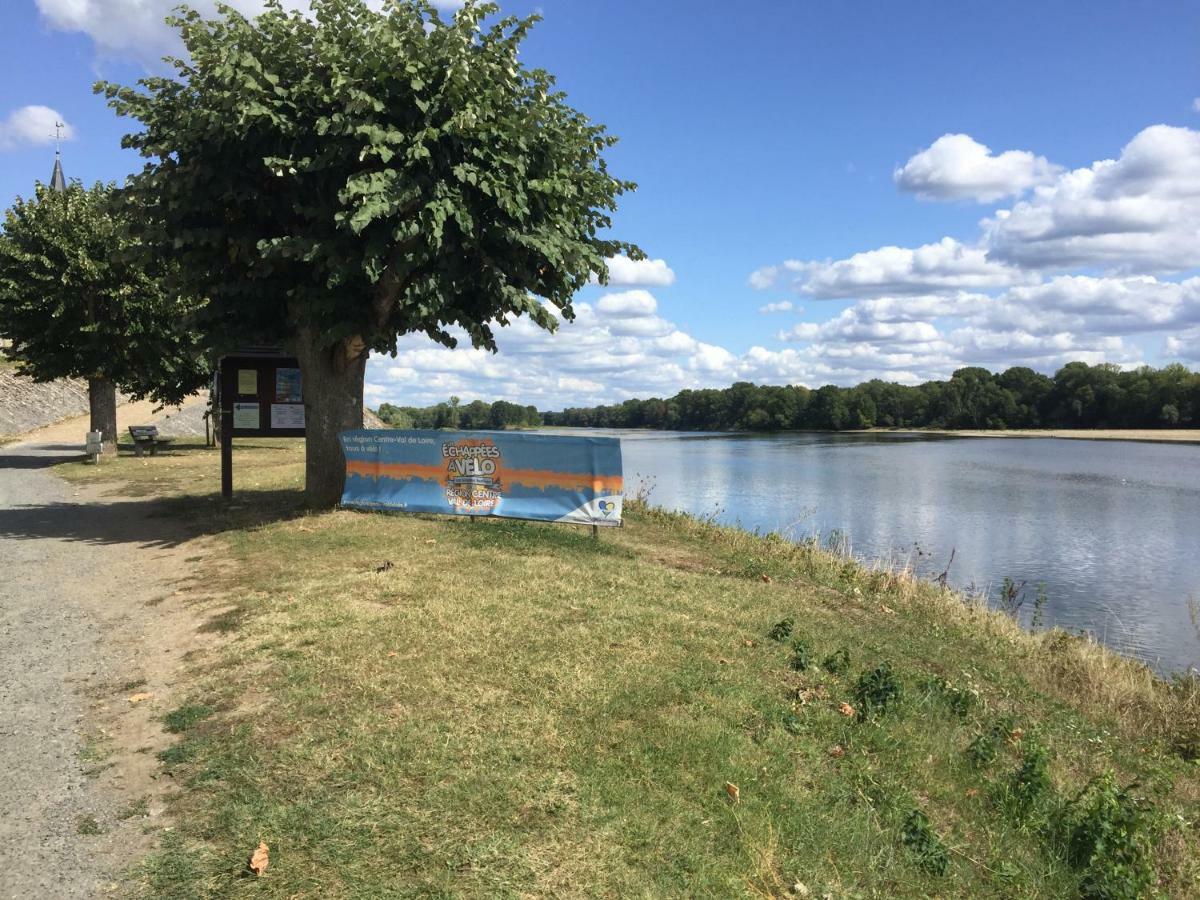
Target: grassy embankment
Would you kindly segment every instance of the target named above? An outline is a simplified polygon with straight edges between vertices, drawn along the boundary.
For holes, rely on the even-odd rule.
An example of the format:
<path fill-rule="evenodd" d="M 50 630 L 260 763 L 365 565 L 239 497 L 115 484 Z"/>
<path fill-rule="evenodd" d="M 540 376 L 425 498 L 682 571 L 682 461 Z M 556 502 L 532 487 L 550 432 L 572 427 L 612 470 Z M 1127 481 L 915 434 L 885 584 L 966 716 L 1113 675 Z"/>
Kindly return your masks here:
<path fill-rule="evenodd" d="M 201 451 L 62 470 L 76 479 L 122 479 L 125 494 L 167 496 L 164 509 L 216 534 L 224 562 L 210 571 L 237 607 L 212 623 L 231 639 L 198 664 L 191 698 L 165 720 L 180 739 L 161 759 L 177 786 L 175 826 L 130 884 L 150 896 L 398 897 L 403 896 L 1126 896 L 1143 889 L 1183 898 L 1199 891 L 1200 701 L 1193 686 L 1163 684 L 1142 668 L 1062 633 L 1027 635 L 1010 622 L 930 585 L 864 568 L 819 548 L 753 536 L 632 503 L 627 529 L 590 534 L 569 527 L 337 512 L 305 516 L 298 508 L 302 448 L 276 443 L 238 450 L 239 504 L 225 511 L 216 499 L 217 454 Z M 245 876 L 245 858 L 261 839 L 272 849 L 264 877 Z"/>

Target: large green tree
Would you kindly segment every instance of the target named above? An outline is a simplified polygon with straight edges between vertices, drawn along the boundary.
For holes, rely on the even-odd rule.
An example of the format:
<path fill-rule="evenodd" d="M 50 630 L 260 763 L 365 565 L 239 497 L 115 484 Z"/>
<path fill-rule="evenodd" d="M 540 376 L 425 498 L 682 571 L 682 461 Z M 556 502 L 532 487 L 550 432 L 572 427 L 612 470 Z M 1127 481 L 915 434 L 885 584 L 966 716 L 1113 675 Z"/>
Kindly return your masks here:
<path fill-rule="evenodd" d="M 536 18 L 495 20 L 495 4 L 469 2 L 448 22 L 426 0 L 387 0 L 378 11 L 362 0 L 314 0 L 312 17 L 269 3 L 262 15 L 250 19 L 225 6 L 214 21 L 186 8 L 176 19 L 188 57 L 173 61 L 174 76 L 143 79 L 138 88 L 99 84 L 117 113 L 138 120 L 143 128 L 124 140 L 149 160 L 130 187 L 150 210 L 154 238 L 177 259 L 192 287 L 208 299 L 212 333 L 219 343 L 282 342 L 298 355 L 304 381 L 307 435 L 306 485 L 310 504 L 330 505 L 340 497 L 344 471 L 337 434 L 361 426 L 363 376 L 369 351 L 394 352 L 398 336 L 417 331 L 453 347 L 452 326 L 462 330 L 474 345 L 495 350 L 493 328 L 522 313 L 549 330 L 558 324 L 547 302 L 572 318 L 571 297 L 594 276 L 607 279 L 605 259 L 622 252 L 641 259 L 638 248 L 605 237 L 618 196 L 634 186 L 609 174 L 602 154 L 615 139 L 568 104 L 548 73 L 522 65 L 517 50 Z"/>
<path fill-rule="evenodd" d="M 113 185 L 97 184 L 88 190 L 75 181 L 59 192 L 38 184 L 33 199 L 18 198 L 6 212 L 0 240 L 0 336 L 9 339 L 21 373 L 43 382 L 63 378 L 82 378 L 88 381 L 91 429 L 102 433 L 110 449 L 116 442 L 116 393 L 119 389 L 137 399 L 149 397 L 163 403 L 177 403 L 204 383 L 208 367 L 202 356 L 197 335 L 189 329 L 189 319 L 198 304 L 183 301 L 166 289 L 166 263 L 129 233 L 130 208 L 115 202 Z"/>

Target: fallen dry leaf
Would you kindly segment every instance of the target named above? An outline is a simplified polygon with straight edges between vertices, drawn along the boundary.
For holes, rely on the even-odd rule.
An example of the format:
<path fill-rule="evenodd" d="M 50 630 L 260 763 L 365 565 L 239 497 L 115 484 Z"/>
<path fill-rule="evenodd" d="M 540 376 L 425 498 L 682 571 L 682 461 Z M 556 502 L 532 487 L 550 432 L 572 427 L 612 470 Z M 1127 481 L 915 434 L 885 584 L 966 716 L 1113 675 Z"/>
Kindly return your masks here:
<path fill-rule="evenodd" d="M 969 798 L 973 798 L 979 795 L 979 790 L 975 788 L 971 788 L 965 791 L 965 797 Z"/>
<path fill-rule="evenodd" d="M 250 857 L 248 864 L 249 869 L 254 872 L 256 876 L 260 876 L 265 872 L 269 865 L 269 849 L 265 842 L 260 842 L 258 846 Z"/>
<path fill-rule="evenodd" d="M 881 611 L 887 614 L 894 614 L 895 610 L 885 605 L 880 606 Z"/>
<path fill-rule="evenodd" d="M 140 703 L 153 698 L 153 693 L 143 692 L 134 694 L 128 698 L 128 702 L 132 704 Z"/>
<path fill-rule="evenodd" d="M 851 705 L 845 702 L 841 702 L 838 707 L 838 711 L 844 716 L 851 717 L 855 715 L 855 710 Z"/>
<path fill-rule="evenodd" d="M 751 648 L 755 646 L 755 642 L 750 639 L 743 639 L 743 643 L 745 647 Z"/>
<path fill-rule="evenodd" d="M 740 790 L 738 786 L 730 782 L 725 782 L 725 791 L 730 799 L 735 804 L 740 803 Z"/>
<path fill-rule="evenodd" d="M 301 532 L 312 533 L 313 529 L 306 526 L 300 525 L 297 530 Z"/>
<path fill-rule="evenodd" d="M 766 574 L 761 575 L 761 580 L 765 583 L 772 583 L 772 578 Z"/>
<path fill-rule="evenodd" d="M 732 664 L 730 660 L 723 658 L 718 658 L 717 662 L 721 665 L 727 665 Z"/>
<path fill-rule="evenodd" d="M 423 542 L 428 545 L 432 545 L 437 543 L 436 539 L 427 539 Z"/>
<path fill-rule="evenodd" d="M 844 757 L 845 753 L 844 748 L 840 745 L 835 745 L 828 750 L 830 756 L 836 759 L 840 759 Z"/>
<path fill-rule="evenodd" d="M 378 573 L 382 573 L 392 569 L 394 565 L 390 560 L 386 560 L 380 565 L 376 567 L 375 572 Z"/>
<path fill-rule="evenodd" d="M 1009 732 L 1007 739 L 1009 744 L 1014 745 L 1018 743 L 1022 740 L 1024 733 L 1023 729 L 1018 727 Z"/>

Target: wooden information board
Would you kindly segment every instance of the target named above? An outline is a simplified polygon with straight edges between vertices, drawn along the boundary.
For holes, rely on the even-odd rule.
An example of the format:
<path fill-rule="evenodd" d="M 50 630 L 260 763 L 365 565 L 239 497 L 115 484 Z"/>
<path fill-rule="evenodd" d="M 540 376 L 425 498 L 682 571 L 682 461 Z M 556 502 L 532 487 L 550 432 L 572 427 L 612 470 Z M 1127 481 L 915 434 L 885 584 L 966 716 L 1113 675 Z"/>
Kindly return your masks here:
<path fill-rule="evenodd" d="M 217 385 L 220 416 L 222 474 L 222 495 L 227 498 L 232 497 L 232 438 L 237 437 L 261 437 L 268 438 L 301 437 L 305 435 L 305 407 L 298 359 L 269 349 L 240 351 L 221 357 L 218 368 Z"/>

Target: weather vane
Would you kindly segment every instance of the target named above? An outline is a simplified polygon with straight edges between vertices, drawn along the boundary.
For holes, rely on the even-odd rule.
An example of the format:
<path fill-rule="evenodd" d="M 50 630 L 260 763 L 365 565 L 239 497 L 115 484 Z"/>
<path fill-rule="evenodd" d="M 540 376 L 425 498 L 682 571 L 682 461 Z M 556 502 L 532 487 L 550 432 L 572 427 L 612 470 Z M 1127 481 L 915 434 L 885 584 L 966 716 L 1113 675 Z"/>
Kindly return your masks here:
<path fill-rule="evenodd" d="M 56 156 L 61 155 L 61 132 L 65 125 L 64 123 L 57 121 L 55 123 L 55 132 Z"/>

